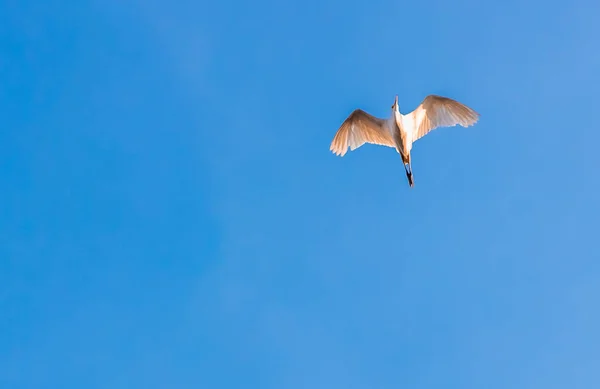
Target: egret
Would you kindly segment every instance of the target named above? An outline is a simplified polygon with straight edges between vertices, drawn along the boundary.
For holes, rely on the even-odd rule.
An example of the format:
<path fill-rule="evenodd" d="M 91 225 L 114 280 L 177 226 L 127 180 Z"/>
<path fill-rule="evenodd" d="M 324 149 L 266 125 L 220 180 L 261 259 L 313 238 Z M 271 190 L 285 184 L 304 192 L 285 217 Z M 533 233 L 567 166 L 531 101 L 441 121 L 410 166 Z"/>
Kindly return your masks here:
<path fill-rule="evenodd" d="M 479 119 L 479 114 L 467 106 L 450 98 L 436 95 L 428 95 L 416 109 L 405 115 L 401 114 L 398 105 L 398 96 L 396 95 L 391 114 L 387 119 L 376 117 L 360 109 L 356 109 L 346 118 L 337 131 L 330 146 L 330 150 L 335 154 L 344 157 L 349 147 L 352 151 L 367 143 L 395 148 L 401 157 L 410 187 L 414 186 L 410 151 L 411 153 L 413 143 L 438 127 L 452 127 L 459 125 L 466 127 L 474 125 Z"/>

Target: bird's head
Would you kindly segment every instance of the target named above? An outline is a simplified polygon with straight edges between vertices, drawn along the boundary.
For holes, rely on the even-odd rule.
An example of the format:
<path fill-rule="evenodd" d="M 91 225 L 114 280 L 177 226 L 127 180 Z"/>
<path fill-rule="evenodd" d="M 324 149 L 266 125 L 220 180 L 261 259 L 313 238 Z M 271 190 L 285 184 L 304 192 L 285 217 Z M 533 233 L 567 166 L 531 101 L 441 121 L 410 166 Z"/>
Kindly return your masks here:
<path fill-rule="evenodd" d="M 399 112 L 398 100 L 398 96 L 396 94 L 395 99 L 393 105 L 391 107 L 392 111 L 395 112 Z"/>

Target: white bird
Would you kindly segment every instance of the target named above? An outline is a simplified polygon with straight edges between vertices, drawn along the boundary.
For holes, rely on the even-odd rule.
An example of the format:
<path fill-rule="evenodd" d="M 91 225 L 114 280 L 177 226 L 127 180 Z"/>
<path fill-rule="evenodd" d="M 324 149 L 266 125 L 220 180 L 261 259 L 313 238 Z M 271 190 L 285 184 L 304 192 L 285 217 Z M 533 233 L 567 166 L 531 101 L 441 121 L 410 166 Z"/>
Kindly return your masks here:
<path fill-rule="evenodd" d="M 452 127 L 458 125 L 468 127 L 475 124 L 479 118 L 479 114 L 465 105 L 449 98 L 435 95 L 428 95 L 415 110 L 405 115 L 400 113 L 398 103 L 398 95 L 395 99 L 390 117 L 386 119 L 376 117 L 360 109 L 354 110 L 341 125 L 333 138 L 330 149 L 335 155 L 344 156 L 348 148 L 352 151 L 367 143 L 386 146 L 395 148 L 401 156 L 410 187 L 414 186 L 410 153 L 414 142 L 438 127 Z"/>

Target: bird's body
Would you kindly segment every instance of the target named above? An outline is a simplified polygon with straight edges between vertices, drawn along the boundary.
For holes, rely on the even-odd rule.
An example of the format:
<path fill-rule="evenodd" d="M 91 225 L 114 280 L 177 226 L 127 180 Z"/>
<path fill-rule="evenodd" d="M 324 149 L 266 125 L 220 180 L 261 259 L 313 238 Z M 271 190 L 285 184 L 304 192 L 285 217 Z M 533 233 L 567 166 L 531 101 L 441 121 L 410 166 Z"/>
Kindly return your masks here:
<path fill-rule="evenodd" d="M 330 150 L 340 156 L 344 156 L 349 148 L 354 150 L 366 143 L 376 144 L 395 148 L 402 158 L 410 187 L 414 186 L 412 173 L 411 152 L 413 143 L 434 129 L 440 127 L 448 127 L 459 125 L 466 127 L 473 125 L 478 121 L 479 114 L 470 108 L 454 100 L 445 97 L 429 94 L 415 110 L 405 115 L 400 113 L 398 105 L 398 97 L 396 96 L 390 117 L 386 119 L 376 117 L 360 109 L 354 110 L 342 124 L 336 133 L 331 143 Z"/>

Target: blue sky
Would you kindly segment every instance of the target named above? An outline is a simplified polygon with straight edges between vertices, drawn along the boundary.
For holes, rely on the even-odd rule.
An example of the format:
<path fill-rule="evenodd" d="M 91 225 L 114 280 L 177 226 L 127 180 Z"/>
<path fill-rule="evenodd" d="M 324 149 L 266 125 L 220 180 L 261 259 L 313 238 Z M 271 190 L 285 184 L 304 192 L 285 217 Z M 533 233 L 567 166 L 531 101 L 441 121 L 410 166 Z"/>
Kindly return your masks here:
<path fill-rule="evenodd" d="M 238 2 L 79 1 L 70 3 L 0 1 L 0 172 L 3 184 L 0 199 L 0 388 L 248 388 L 588 388 L 600 385 L 600 251 L 598 247 L 600 136 L 594 118 L 600 81 L 599 4 L 593 1 L 415 2 L 270 1 Z M 414 189 L 409 189 L 398 153 L 391 149 L 367 145 L 341 158 L 331 155 L 328 144 L 344 118 L 358 106 L 377 116 L 386 116 L 397 93 L 402 113 L 411 111 L 429 93 L 445 95 L 470 105 L 482 115 L 476 127 L 436 130 L 413 147 Z"/>

